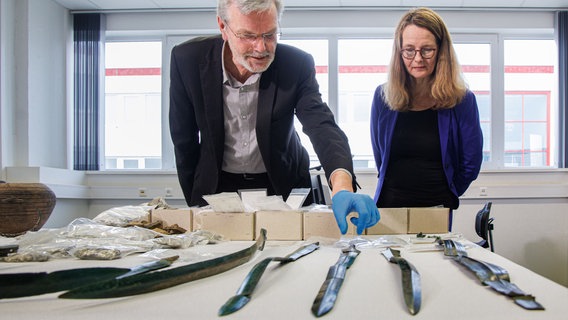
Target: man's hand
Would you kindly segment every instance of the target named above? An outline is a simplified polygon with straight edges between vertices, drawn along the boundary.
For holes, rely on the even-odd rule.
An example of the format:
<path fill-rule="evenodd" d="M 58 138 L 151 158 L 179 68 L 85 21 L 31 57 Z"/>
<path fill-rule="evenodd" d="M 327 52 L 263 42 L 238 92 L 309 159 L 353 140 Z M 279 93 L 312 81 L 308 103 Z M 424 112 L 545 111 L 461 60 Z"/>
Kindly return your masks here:
<path fill-rule="evenodd" d="M 372 198 L 367 195 L 354 193 L 346 190 L 341 190 L 332 197 L 332 207 L 337 223 L 342 234 L 346 234 L 348 226 L 346 219 L 347 215 L 352 212 L 357 212 L 359 217 L 353 217 L 350 219 L 353 224 L 357 226 L 357 234 L 362 234 L 365 229 L 374 225 L 380 220 L 380 215 L 375 203 Z"/>

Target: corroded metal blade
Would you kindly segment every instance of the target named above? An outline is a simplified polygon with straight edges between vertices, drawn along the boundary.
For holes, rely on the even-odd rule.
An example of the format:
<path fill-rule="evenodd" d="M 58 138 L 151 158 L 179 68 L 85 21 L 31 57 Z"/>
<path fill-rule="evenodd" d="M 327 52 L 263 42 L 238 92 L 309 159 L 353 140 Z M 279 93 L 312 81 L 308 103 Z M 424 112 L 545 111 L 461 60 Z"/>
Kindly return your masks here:
<path fill-rule="evenodd" d="M 420 275 L 414 266 L 405 259 L 400 256 L 400 251 L 388 248 L 382 252 L 382 253 L 389 262 L 397 264 L 401 271 L 402 289 L 405 302 L 410 313 L 414 315 L 419 312 L 421 305 L 421 288 Z"/>
<path fill-rule="evenodd" d="M 125 278 L 96 283 L 92 285 L 86 286 L 70 291 L 59 296 L 60 298 L 75 299 L 84 299 L 107 298 L 129 296 L 157 291 L 188 282 L 215 275 L 224 272 L 240 265 L 250 260 L 250 259 L 257 250 L 263 250 L 266 239 L 266 229 L 261 229 L 260 235 L 255 243 L 250 247 L 231 254 L 208 260 L 192 264 L 160 271 L 136 275 Z"/>
<path fill-rule="evenodd" d="M 120 279 L 147 272 L 164 268 L 169 266 L 180 257 L 178 255 L 166 258 L 142 264 L 133 268 L 128 272 L 119 276 L 115 279 Z"/>
<path fill-rule="evenodd" d="M 525 293 L 515 285 L 509 281 L 509 275 L 507 271 L 499 266 L 475 259 L 468 256 L 461 244 L 453 240 L 443 240 L 444 250 L 445 255 L 449 256 L 475 274 L 481 283 L 490 287 L 495 291 L 513 299 L 516 304 L 528 310 L 544 310 L 544 307 L 536 301 L 534 296 Z"/>
<path fill-rule="evenodd" d="M 264 259 L 255 265 L 247 275 L 236 294 L 227 301 L 219 310 L 218 314 L 222 316 L 230 314 L 239 310 L 247 304 L 250 300 L 254 290 L 269 263 L 273 261 L 278 261 L 282 264 L 284 264 L 295 261 L 300 258 L 314 251 L 320 247 L 318 242 L 303 246 L 285 257 L 272 257 Z"/>
<path fill-rule="evenodd" d="M 348 248 L 343 250 L 337 262 L 329 268 L 328 273 L 312 305 L 312 312 L 317 318 L 326 314 L 334 307 L 340 289 L 345 278 L 346 270 L 352 265 L 356 258 L 360 253 L 360 251 L 356 249 L 354 245 L 352 245 Z"/>
<path fill-rule="evenodd" d="M 82 268 L 49 272 L 4 274 L 0 275 L 0 299 L 32 296 L 68 290 L 82 286 L 86 283 L 90 283 L 109 280 L 126 273 L 131 270 L 126 268 L 112 268 L 99 267 L 95 268 Z"/>
<path fill-rule="evenodd" d="M 89 268 L 80 268 L 50 272 L 1 274 L 0 277 L 0 299 L 7 298 L 14 298 L 30 296 L 75 289 L 88 284 L 122 278 L 163 268 L 172 264 L 177 258 L 177 256 L 141 264 L 130 269 L 124 268 L 101 267 Z"/>
<path fill-rule="evenodd" d="M 218 313 L 219 316 L 224 316 L 235 312 L 239 310 L 247 304 L 251 299 L 249 296 L 245 295 L 235 295 L 230 298 L 227 301 L 219 310 Z"/>

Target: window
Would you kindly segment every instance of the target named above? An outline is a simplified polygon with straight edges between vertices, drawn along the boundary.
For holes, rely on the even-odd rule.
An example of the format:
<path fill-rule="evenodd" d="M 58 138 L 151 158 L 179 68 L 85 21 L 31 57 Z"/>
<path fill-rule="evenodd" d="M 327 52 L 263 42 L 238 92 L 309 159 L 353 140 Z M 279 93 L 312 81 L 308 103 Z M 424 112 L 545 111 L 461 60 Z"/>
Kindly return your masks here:
<path fill-rule="evenodd" d="M 460 62 L 465 79 L 469 87 L 476 95 L 484 138 L 483 155 L 485 168 L 530 167 L 555 167 L 555 147 L 551 142 L 554 137 L 556 118 L 551 111 L 551 104 L 556 92 L 554 53 L 556 49 L 553 40 L 504 40 L 504 53 L 498 50 L 499 42 L 495 36 L 458 35 L 454 40 L 456 53 Z M 310 45 L 304 40 L 288 40 L 282 41 L 299 47 L 315 56 L 318 79 L 326 95 L 336 91 L 338 95 L 335 100 L 333 95 L 328 96 L 329 101 L 337 101 L 337 106 L 329 105 L 335 113 L 338 123 L 348 136 L 356 168 L 374 168 L 369 131 L 369 113 L 375 88 L 386 81 L 392 48 L 392 39 L 338 39 L 318 40 L 326 46 Z M 311 155 L 312 160 L 318 161 L 308 140 L 304 135 L 303 141 Z M 328 58 L 321 55 L 328 47 L 337 48 L 337 53 L 330 52 Z M 497 63 L 499 54 L 504 54 L 504 66 Z M 337 91 L 328 85 L 337 83 Z M 330 69 L 334 65 L 338 65 L 337 70 Z M 506 71 L 501 74 L 497 70 Z"/>
<path fill-rule="evenodd" d="M 316 70 L 316 80 L 318 81 L 320 92 L 322 95 L 322 100 L 329 104 L 329 87 L 328 83 L 329 77 L 328 41 L 323 39 L 319 40 L 296 39 L 294 40 L 280 40 L 279 43 L 291 45 L 299 48 L 311 54 L 314 59 Z M 310 160 L 311 162 L 310 167 L 319 166 L 319 161 L 311 143 L 307 135 L 302 132 L 302 126 L 296 117 L 295 122 L 295 128 L 299 135 L 303 145 L 307 150 L 310 156 Z"/>
<path fill-rule="evenodd" d="M 157 41 L 145 42 L 107 42 L 105 48 L 105 96 L 104 127 L 104 169 L 161 169 L 162 138 L 161 115 L 162 82 L 161 67 L 162 63 L 161 52 L 161 42 Z"/>
<path fill-rule="evenodd" d="M 483 150 L 483 161 L 488 162 L 492 160 L 491 153 L 491 120 L 492 116 L 491 99 L 491 43 L 470 43 L 458 41 L 454 43 L 454 48 L 458 57 L 466 83 L 471 91 L 475 94 L 480 116 L 480 121 L 484 139 Z"/>
<path fill-rule="evenodd" d="M 499 34 L 454 34 L 453 40 L 466 82 L 476 96 L 484 138 L 483 153 L 483 169 L 491 169 L 557 167 L 558 131 L 556 45 L 553 39 L 509 39 Z M 189 36 L 168 36 L 164 45 L 159 41 L 108 42 L 106 48 L 105 164 L 106 169 L 174 169 L 173 150 L 169 137 L 166 118 L 168 99 L 161 91 L 169 86 L 168 61 L 162 62 L 162 52 L 169 52 L 174 44 L 187 40 Z M 314 57 L 316 75 L 323 101 L 329 104 L 339 125 L 348 136 L 356 169 L 374 169 L 370 137 L 369 118 L 372 99 L 376 87 L 386 81 L 392 48 L 392 34 L 363 36 L 333 34 L 293 36 L 285 34 L 280 43 L 292 45 L 310 53 Z M 296 120 L 297 131 L 312 160 L 311 167 L 320 163 L 308 138 L 301 130 L 301 124 Z"/>
<path fill-rule="evenodd" d="M 556 166 L 556 144 L 553 140 L 557 131 L 555 125 L 557 115 L 551 113 L 551 99 L 557 95 L 557 76 L 555 71 L 556 45 L 553 40 L 504 40 L 505 72 L 505 101 L 504 105 L 505 119 L 504 135 L 505 139 L 504 162 L 505 167 L 545 167 Z"/>
<path fill-rule="evenodd" d="M 338 39 L 338 59 L 339 63 L 338 78 L 339 104 L 337 121 L 348 137 L 355 167 L 362 168 L 373 168 L 375 164 L 371 147 L 370 130 L 370 111 L 375 89 L 387 80 L 388 66 L 392 52 L 392 39 Z"/>

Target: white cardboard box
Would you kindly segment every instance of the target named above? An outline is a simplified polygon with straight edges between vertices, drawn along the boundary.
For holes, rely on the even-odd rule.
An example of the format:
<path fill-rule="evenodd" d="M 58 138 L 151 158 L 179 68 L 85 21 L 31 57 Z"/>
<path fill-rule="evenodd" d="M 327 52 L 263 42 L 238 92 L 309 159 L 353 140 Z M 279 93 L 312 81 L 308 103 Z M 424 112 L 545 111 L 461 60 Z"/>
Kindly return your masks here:
<path fill-rule="evenodd" d="M 303 239 L 307 240 L 311 237 L 319 237 L 339 239 L 342 235 L 337 224 L 335 217 L 331 209 L 328 211 L 312 211 L 304 212 L 303 217 Z M 352 224 L 349 220 L 356 213 L 352 213 L 347 216 L 348 229 L 346 235 L 356 235 L 356 226 Z"/>
<path fill-rule="evenodd" d="M 254 234 L 255 216 L 253 212 L 216 212 L 212 210 L 207 209 L 203 210 L 194 210 L 193 221 L 193 231 L 198 230 L 205 230 L 217 233 L 223 236 L 228 240 L 254 240 L 255 238 Z"/>
<path fill-rule="evenodd" d="M 158 221 L 162 221 L 165 225 L 170 226 L 176 224 L 180 227 L 185 229 L 188 233 L 192 231 L 192 212 L 190 208 L 181 208 L 179 209 L 155 209 L 151 210 L 150 215 L 150 221 L 153 222 Z"/>
<path fill-rule="evenodd" d="M 449 215 L 449 208 L 436 207 L 418 208 L 412 208 L 408 208 L 408 229 L 407 233 L 412 234 L 416 234 L 421 232 L 426 234 L 429 233 L 433 234 L 440 233 L 448 233 Z"/>
<path fill-rule="evenodd" d="M 255 234 L 260 235 L 260 229 L 263 228 L 267 230 L 267 240 L 302 240 L 303 234 L 303 213 L 300 211 L 294 211 L 258 211 L 255 213 L 256 217 L 255 224 Z"/>
<path fill-rule="evenodd" d="M 402 234 L 433 233 L 448 233 L 449 209 L 436 207 L 405 207 L 403 208 L 379 208 L 379 212 L 381 216 L 380 221 L 374 226 L 367 229 L 367 235 Z"/>
<path fill-rule="evenodd" d="M 406 234 L 408 230 L 408 208 L 379 208 L 380 219 L 377 224 L 367 229 L 366 234 L 369 235 L 378 235 L 401 234 Z"/>

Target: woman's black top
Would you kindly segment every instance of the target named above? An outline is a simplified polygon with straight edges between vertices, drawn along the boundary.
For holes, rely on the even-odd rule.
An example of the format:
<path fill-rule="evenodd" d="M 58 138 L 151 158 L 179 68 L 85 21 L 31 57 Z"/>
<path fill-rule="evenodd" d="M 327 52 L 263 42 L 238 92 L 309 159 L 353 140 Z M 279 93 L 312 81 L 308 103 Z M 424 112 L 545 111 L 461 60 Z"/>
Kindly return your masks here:
<path fill-rule="evenodd" d="M 399 112 L 393 135 L 389 160 L 385 179 L 377 205 L 382 208 L 397 207 L 427 207 L 441 205 L 448 208 L 455 209 L 459 206 L 459 200 L 449 189 L 443 168 L 437 116 L 437 111 L 429 109 L 422 111 Z"/>

